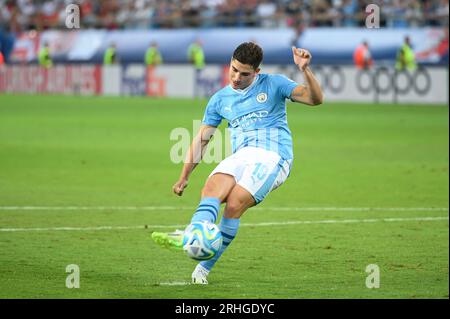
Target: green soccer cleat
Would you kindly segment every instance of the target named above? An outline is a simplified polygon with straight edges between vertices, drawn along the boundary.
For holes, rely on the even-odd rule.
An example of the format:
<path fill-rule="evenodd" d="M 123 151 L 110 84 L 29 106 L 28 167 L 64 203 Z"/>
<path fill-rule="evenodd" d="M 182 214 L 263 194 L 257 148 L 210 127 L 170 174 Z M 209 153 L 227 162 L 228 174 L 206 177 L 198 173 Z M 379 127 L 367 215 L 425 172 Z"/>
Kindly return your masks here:
<path fill-rule="evenodd" d="M 177 230 L 174 232 L 169 233 L 157 232 L 153 232 L 151 236 L 152 238 L 157 244 L 166 248 L 170 248 L 178 250 L 182 250 L 183 248 L 183 243 L 182 245 L 184 231 Z"/>

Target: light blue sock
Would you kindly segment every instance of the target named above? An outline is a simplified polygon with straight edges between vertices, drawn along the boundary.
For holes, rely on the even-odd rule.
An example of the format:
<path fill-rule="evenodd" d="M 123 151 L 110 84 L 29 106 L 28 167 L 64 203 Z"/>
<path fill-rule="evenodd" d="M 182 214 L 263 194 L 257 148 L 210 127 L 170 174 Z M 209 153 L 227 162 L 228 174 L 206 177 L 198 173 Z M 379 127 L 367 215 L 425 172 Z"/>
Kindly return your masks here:
<path fill-rule="evenodd" d="M 222 218 L 218 226 L 221 231 L 223 238 L 223 243 L 221 248 L 217 254 L 213 258 L 209 260 L 200 262 L 201 265 L 209 271 L 210 271 L 216 262 L 235 237 L 237 233 L 240 223 L 240 219 L 227 218 L 223 217 Z"/>
<path fill-rule="evenodd" d="M 202 198 L 198 207 L 191 220 L 191 223 L 197 221 L 209 221 L 213 223 L 215 223 L 217 219 L 220 208 L 221 201 L 217 198 L 211 197 L 206 197 Z"/>

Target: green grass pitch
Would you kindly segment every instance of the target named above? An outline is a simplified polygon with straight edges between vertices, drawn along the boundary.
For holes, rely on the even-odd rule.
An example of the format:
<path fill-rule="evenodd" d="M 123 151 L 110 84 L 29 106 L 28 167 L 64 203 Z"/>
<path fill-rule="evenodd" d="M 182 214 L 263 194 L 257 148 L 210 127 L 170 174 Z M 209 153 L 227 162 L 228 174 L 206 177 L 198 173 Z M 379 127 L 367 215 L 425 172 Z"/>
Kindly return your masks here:
<path fill-rule="evenodd" d="M 237 236 L 209 276 L 210 286 L 188 285 L 195 262 L 180 253 L 162 249 L 150 240 L 152 230 L 173 230 L 172 225 L 183 225 L 188 222 L 199 199 L 201 187 L 215 164 L 200 164 L 194 172 L 183 197 L 177 197 L 171 193 L 171 187 L 178 178 L 182 164 L 173 164 L 170 159 L 170 149 L 178 141 L 170 140 L 171 131 L 179 126 L 192 130 L 192 120 L 201 120 L 206 100 L 129 98 L 0 95 L 0 298 L 449 298 L 449 226 L 448 221 L 449 193 L 449 140 L 448 106 L 326 103 L 316 108 L 288 103 L 288 121 L 293 134 L 295 159 L 291 175 L 283 186 L 269 195 L 263 203 L 245 213 Z M 380 271 L 380 288 L 366 288 L 366 266 L 376 264 Z M 80 288 L 68 289 L 66 267 L 74 263 L 80 268 Z"/>

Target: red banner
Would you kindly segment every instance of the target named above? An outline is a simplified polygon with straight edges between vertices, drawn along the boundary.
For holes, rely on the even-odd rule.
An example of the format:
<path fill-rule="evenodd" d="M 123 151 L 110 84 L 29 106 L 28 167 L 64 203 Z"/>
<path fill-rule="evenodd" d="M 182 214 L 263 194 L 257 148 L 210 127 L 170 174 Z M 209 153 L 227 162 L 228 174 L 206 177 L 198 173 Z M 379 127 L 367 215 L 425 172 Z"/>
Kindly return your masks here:
<path fill-rule="evenodd" d="M 155 75 L 155 69 L 153 66 L 149 66 L 148 68 L 147 66 L 146 79 L 146 92 L 147 96 L 157 96 L 161 97 L 166 96 L 166 79 Z"/>
<path fill-rule="evenodd" d="M 0 92 L 23 93 L 60 94 L 87 95 L 94 95 L 101 94 L 101 67 L 90 65 L 58 65 L 47 69 L 36 65 L 13 65 L 0 68 Z"/>

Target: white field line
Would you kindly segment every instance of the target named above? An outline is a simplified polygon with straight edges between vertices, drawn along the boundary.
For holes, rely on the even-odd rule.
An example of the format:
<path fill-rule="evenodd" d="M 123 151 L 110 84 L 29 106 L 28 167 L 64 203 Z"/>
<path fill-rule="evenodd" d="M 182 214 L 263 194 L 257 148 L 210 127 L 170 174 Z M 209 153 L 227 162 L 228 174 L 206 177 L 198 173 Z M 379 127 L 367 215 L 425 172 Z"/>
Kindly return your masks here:
<path fill-rule="evenodd" d="M 243 227 L 254 227 L 277 226 L 297 225 L 308 224 L 337 224 L 360 223 L 392 222 L 423 221 L 436 221 L 449 220 L 448 215 L 443 217 L 422 217 L 400 218 L 383 218 L 361 219 L 340 219 L 324 220 L 302 221 L 267 222 L 257 223 L 244 223 L 239 226 Z M 155 229 L 159 228 L 168 229 L 180 228 L 182 229 L 186 227 L 186 225 L 177 224 L 179 225 L 159 225 L 125 226 L 109 226 L 87 227 L 57 227 L 35 228 L 0 228 L 0 232 L 21 232 L 44 231 L 87 231 L 110 230 L 120 230 L 143 229 Z"/>
<path fill-rule="evenodd" d="M 192 283 L 188 282 L 178 281 L 180 282 L 162 282 L 158 284 L 161 286 L 180 286 L 189 285 Z"/>
<path fill-rule="evenodd" d="M 108 211 L 115 210 L 119 211 L 134 210 L 140 211 L 144 210 L 151 211 L 165 211 L 169 210 L 184 211 L 189 210 L 193 211 L 197 207 L 169 206 L 0 206 L 0 211 L 65 211 L 106 210 Z M 386 212 L 393 211 L 398 212 L 421 211 L 449 211 L 449 207 L 256 207 L 250 209 L 255 210 L 278 211 L 299 211 L 303 212 L 312 211 L 349 212 L 356 211 L 360 212 L 367 211 L 381 211 Z"/>

